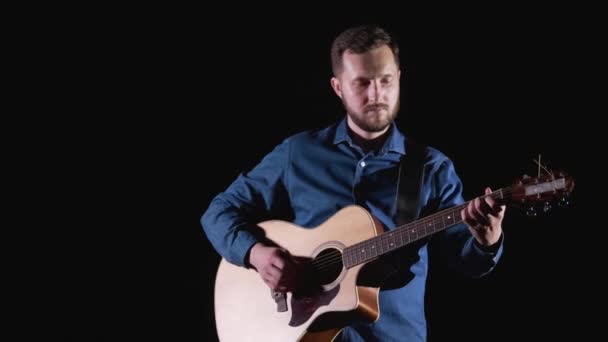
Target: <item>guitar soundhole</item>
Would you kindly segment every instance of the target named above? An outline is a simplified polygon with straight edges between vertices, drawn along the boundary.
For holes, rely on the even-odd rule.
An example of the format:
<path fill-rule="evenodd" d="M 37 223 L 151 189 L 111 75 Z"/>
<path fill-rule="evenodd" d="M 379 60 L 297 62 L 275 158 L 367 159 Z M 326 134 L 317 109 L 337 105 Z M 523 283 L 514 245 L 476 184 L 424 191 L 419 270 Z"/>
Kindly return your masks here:
<path fill-rule="evenodd" d="M 333 248 L 329 248 L 322 251 L 316 256 L 312 262 L 312 267 L 315 273 L 317 279 L 321 285 L 326 285 L 331 283 L 338 278 L 343 269 L 342 256 L 341 252 L 338 250 Z"/>

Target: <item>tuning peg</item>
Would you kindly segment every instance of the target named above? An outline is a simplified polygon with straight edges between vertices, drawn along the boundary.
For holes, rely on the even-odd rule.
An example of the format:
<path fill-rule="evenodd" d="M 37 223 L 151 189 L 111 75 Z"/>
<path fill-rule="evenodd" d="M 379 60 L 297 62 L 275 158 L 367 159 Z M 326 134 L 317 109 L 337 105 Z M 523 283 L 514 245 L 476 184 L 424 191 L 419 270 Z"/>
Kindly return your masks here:
<path fill-rule="evenodd" d="M 563 197 L 558 201 L 558 205 L 563 208 L 569 207 L 570 205 L 570 201 L 567 197 Z"/>
<path fill-rule="evenodd" d="M 528 208 L 526 212 L 526 215 L 530 217 L 536 217 L 537 215 L 536 209 L 532 206 L 528 207 Z"/>
<path fill-rule="evenodd" d="M 543 207 L 543 212 L 546 213 L 551 210 L 552 207 L 550 203 L 549 202 L 545 202 L 544 206 Z"/>

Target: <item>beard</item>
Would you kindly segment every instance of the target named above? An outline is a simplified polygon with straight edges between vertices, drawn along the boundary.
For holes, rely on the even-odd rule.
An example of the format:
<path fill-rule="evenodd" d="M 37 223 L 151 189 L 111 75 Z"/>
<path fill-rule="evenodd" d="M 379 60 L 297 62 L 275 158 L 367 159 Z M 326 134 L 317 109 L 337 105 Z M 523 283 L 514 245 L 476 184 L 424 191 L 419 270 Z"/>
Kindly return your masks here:
<path fill-rule="evenodd" d="M 349 117 L 358 127 L 368 132 L 380 132 L 387 128 L 396 118 L 400 107 L 400 101 L 398 97 L 395 107 L 391 110 L 388 104 L 380 104 L 370 105 L 363 108 L 363 111 L 358 112 L 348 105 L 344 100 L 342 101 Z"/>

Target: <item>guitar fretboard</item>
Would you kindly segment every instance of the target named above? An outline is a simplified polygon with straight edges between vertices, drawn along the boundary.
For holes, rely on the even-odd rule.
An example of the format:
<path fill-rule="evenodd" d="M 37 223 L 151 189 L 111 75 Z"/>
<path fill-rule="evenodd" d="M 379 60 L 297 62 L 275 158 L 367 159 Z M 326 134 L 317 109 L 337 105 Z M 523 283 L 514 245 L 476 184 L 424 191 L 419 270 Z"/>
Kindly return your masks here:
<path fill-rule="evenodd" d="M 346 269 L 372 260 L 382 255 L 393 251 L 436 233 L 463 222 L 460 212 L 469 202 L 450 208 L 412 222 L 380 235 L 345 248 L 343 255 L 343 263 Z M 501 189 L 491 194 L 493 198 L 500 201 L 504 199 L 502 188 Z"/>

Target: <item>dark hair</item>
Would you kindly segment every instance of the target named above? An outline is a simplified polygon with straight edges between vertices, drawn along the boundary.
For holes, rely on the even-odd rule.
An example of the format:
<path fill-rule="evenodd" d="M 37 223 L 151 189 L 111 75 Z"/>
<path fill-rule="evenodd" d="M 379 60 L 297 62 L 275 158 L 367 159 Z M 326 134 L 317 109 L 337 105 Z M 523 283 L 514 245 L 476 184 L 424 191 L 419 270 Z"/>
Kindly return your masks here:
<path fill-rule="evenodd" d="M 338 76 L 342 69 L 342 56 L 347 50 L 354 53 L 363 53 L 381 46 L 386 45 L 390 48 L 393 53 L 397 66 L 399 66 L 399 48 L 397 42 L 385 30 L 380 27 L 372 25 L 365 25 L 350 28 L 344 31 L 337 36 L 332 43 L 331 51 L 332 69 L 335 76 Z"/>

